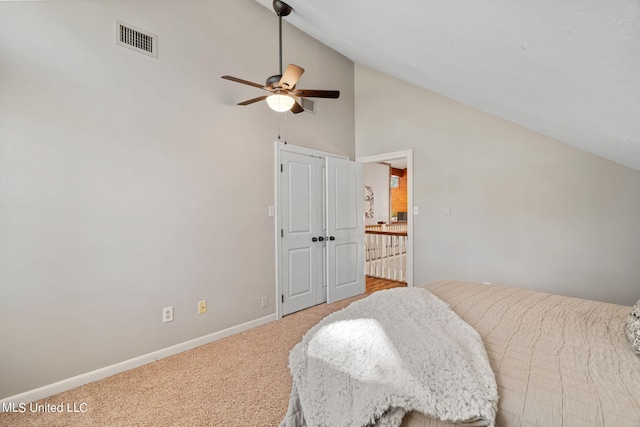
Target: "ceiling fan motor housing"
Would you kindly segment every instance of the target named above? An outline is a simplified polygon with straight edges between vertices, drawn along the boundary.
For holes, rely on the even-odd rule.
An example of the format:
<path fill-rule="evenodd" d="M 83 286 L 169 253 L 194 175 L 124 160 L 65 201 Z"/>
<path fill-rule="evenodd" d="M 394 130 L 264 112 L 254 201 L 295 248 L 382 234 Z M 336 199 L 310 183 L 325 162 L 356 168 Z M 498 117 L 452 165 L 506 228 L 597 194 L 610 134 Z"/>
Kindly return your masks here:
<path fill-rule="evenodd" d="M 271 75 L 266 81 L 265 86 L 271 88 L 276 87 L 274 86 L 279 86 L 279 83 L 282 77 L 282 75 Z"/>

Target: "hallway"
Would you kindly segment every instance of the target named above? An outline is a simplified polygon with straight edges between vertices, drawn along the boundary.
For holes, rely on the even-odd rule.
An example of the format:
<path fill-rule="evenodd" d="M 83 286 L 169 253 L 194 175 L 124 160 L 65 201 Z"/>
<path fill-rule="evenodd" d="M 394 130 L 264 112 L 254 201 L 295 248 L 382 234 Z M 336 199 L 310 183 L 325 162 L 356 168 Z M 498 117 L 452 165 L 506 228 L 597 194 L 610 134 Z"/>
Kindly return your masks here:
<path fill-rule="evenodd" d="M 406 287 L 408 283 L 395 281 L 379 278 L 374 277 L 366 276 L 366 288 L 365 293 L 370 294 L 376 291 L 398 287 Z"/>

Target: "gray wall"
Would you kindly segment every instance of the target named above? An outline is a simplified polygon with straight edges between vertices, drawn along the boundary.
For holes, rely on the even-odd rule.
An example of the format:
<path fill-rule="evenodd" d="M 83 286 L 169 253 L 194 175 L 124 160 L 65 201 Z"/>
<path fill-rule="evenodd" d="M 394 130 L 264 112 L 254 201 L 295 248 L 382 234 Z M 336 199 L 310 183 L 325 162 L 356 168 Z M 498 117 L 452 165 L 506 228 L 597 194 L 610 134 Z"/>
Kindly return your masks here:
<path fill-rule="evenodd" d="M 369 186 L 373 189 L 374 197 L 373 210 L 374 218 L 365 218 L 365 225 L 376 225 L 379 221 L 383 221 L 388 224 L 390 221 L 390 166 L 378 163 L 365 163 L 363 166 L 363 181 L 365 186 Z"/>
<path fill-rule="evenodd" d="M 454 279 L 503 284 L 631 305 L 640 297 L 640 172 L 600 158 L 511 123 L 356 64 L 356 156 L 365 156 L 407 149 L 414 149 L 414 204 L 421 210 L 414 223 L 415 275 L 414 283 L 418 284 L 439 279 Z M 449 205 L 452 215 L 444 215 Z"/>
<path fill-rule="evenodd" d="M 169 0 L 165 1 L 1 2 L 0 10 L 0 399 L 275 313 L 274 218 L 268 216 L 268 206 L 274 204 L 274 142 L 279 133 L 291 143 L 354 157 L 354 130 L 353 63 L 284 23 L 284 59 L 307 69 L 298 86 L 341 90 L 340 100 L 318 100 L 315 114 L 283 115 L 270 111 L 265 103 L 240 108 L 234 103 L 261 95 L 261 90 L 220 79 L 226 73 L 260 83 L 278 71 L 277 16 L 251 0 Z M 115 18 L 159 35 L 159 57 L 153 59 L 114 44 Z M 174 305 L 175 322 L 161 323 L 162 307 Z M 197 315 L 197 300 L 208 299 L 208 314 Z M 271 305 L 262 310 L 260 297 L 268 295 Z"/>

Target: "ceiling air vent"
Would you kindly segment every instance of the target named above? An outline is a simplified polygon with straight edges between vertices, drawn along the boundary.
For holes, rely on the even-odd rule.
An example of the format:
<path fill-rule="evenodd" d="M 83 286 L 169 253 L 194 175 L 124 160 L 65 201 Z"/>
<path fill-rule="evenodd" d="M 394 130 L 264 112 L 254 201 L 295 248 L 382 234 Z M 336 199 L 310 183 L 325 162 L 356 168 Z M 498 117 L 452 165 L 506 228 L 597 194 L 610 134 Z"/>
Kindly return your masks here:
<path fill-rule="evenodd" d="M 305 111 L 310 112 L 315 114 L 315 101 L 312 100 L 307 98 L 302 97 L 301 99 L 300 97 L 300 104 Z"/>
<path fill-rule="evenodd" d="M 117 44 L 147 55 L 157 58 L 157 36 L 131 26 L 116 19 L 116 42 Z"/>

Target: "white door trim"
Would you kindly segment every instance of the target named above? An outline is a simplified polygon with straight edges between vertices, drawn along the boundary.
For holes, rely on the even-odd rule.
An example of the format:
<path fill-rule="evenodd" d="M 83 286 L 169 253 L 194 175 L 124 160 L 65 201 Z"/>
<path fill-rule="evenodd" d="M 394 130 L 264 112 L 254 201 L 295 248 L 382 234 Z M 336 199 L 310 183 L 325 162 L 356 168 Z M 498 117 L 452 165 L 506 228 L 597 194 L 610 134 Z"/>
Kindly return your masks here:
<path fill-rule="evenodd" d="M 282 217 L 281 208 L 281 163 L 281 152 L 286 151 L 321 158 L 331 157 L 348 160 L 348 156 L 344 156 L 289 144 L 279 141 L 275 141 L 274 145 L 275 153 L 275 163 L 274 168 L 275 174 L 275 207 L 275 229 L 274 227 L 276 246 L 275 273 L 276 289 L 275 298 L 277 319 L 282 318 L 282 302 L 281 297 L 282 293 L 282 284 L 280 266 L 281 268 L 281 253 L 282 249 L 281 230 L 283 229 L 281 221 Z"/>
<path fill-rule="evenodd" d="M 407 162 L 407 225 L 408 232 L 407 253 L 407 273 L 406 271 L 407 285 L 410 287 L 414 286 L 413 278 L 414 276 L 414 255 L 414 237 L 413 226 L 414 222 L 413 213 L 413 150 L 400 151 L 369 156 L 357 157 L 355 161 L 362 163 L 373 163 L 382 162 L 402 158 L 406 158 Z"/>

